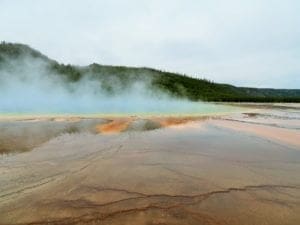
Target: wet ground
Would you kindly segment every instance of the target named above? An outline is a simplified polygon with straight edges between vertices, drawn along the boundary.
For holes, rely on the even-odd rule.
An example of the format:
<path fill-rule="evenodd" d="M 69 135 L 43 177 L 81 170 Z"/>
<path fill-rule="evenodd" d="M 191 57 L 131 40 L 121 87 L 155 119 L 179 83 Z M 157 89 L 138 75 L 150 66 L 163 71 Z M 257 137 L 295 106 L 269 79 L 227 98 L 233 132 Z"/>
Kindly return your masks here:
<path fill-rule="evenodd" d="M 0 199 L 0 224 L 181 224 L 243 224 L 247 225 L 264 224 L 300 224 L 300 105 L 247 105 L 243 111 L 220 116 L 190 117 L 161 117 L 87 118 L 73 117 L 51 118 L 3 119 L 0 123 Z"/>

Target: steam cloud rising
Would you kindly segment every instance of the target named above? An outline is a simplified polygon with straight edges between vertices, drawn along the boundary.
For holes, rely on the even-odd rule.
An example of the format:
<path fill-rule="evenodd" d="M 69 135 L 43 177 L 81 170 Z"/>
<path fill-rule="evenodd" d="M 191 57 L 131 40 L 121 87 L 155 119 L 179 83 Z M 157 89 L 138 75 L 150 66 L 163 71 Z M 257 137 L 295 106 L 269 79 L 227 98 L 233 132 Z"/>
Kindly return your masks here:
<path fill-rule="evenodd" d="M 151 81 L 147 80 L 133 82 L 130 87 L 125 89 L 121 87 L 120 80 L 111 80 L 112 84 L 118 92 L 113 95 L 108 95 L 101 87 L 101 81 L 93 78 L 87 75 L 78 81 L 74 82 L 67 81 L 64 77 L 49 70 L 45 61 L 31 57 L 22 57 L 17 59 L 8 61 L 0 71 L 0 113 L 69 113 L 73 114 L 94 113 L 106 114 L 107 113 L 133 114 L 142 113 L 190 113 L 200 111 L 208 111 L 215 110 L 216 105 L 200 103 L 196 103 L 185 100 L 180 100 L 170 96 L 157 90 L 152 90 L 148 87 Z"/>

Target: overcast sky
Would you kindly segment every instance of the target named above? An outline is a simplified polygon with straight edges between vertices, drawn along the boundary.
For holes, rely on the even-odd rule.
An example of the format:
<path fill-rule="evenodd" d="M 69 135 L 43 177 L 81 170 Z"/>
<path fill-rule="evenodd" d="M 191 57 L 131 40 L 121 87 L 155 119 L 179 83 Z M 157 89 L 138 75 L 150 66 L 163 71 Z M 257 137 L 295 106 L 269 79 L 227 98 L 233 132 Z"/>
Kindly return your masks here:
<path fill-rule="evenodd" d="M 300 1 L 295 0 L 176 0 L 26 0 L 0 0 L 0 40 L 24 43 L 33 47 L 52 58 L 64 63 L 85 65 L 94 62 L 104 64 L 153 67 L 170 71 L 185 73 L 192 76 L 243 86 L 271 87 L 280 88 L 300 88 Z"/>

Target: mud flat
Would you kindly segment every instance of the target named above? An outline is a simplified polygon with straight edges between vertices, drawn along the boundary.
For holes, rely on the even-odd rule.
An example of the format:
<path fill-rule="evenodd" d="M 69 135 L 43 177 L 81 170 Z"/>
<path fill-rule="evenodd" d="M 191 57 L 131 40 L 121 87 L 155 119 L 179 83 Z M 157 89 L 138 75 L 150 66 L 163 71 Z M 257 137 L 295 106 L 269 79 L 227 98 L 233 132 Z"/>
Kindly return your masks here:
<path fill-rule="evenodd" d="M 162 117 L 92 118 L 40 118 L 4 120 L 0 122 L 0 142 L 1 146 L 0 165 L 0 224 L 132 224 L 213 224 L 244 225 L 265 224 L 300 224 L 300 105 L 263 106 L 246 105 L 247 112 L 237 112 L 222 116 Z"/>

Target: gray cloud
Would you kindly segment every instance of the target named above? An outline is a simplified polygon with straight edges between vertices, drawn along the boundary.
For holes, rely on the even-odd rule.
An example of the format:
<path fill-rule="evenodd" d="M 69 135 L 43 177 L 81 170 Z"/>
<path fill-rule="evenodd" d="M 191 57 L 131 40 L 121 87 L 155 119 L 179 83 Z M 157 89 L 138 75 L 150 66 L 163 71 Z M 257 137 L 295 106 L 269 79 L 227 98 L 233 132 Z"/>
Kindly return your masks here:
<path fill-rule="evenodd" d="M 63 62 L 83 65 L 93 62 L 98 62 L 104 64 L 146 66 L 186 73 L 198 77 L 204 77 L 219 82 L 225 82 L 243 86 L 300 88 L 300 47 L 299 43 L 300 37 L 300 2 L 295 0 L 281 1 L 277 0 L 213 1 L 189 0 L 182 1 L 176 0 L 154 1 L 134 0 L 128 1 L 116 0 L 104 1 L 88 0 L 82 1 L 60 0 L 0 0 L 0 39 L 8 41 L 26 43 L 38 49 L 51 57 Z"/>

